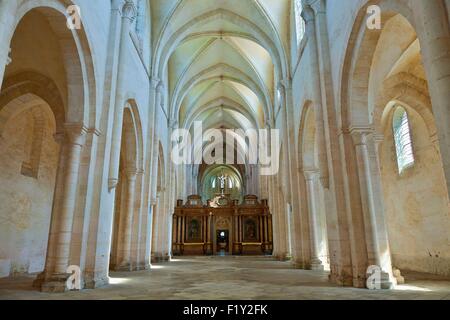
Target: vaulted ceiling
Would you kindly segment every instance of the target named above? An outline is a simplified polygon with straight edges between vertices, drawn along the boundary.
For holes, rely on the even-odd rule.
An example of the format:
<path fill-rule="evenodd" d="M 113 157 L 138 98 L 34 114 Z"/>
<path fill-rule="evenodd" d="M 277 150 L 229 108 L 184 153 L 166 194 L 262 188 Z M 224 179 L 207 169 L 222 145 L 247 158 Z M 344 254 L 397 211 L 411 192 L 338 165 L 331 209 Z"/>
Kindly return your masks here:
<path fill-rule="evenodd" d="M 153 23 L 153 75 L 164 80 L 168 93 L 167 110 L 169 117 L 178 121 L 180 127 L 191 128 L 194 121 L 203 121 L 203 128 L 261 128 L 273 119 L 276 83 L 288 76 L 288 69 L 286 65 L 289 39 L 289 16 L 291 1 L 287 0 L 151 0 Z"/>

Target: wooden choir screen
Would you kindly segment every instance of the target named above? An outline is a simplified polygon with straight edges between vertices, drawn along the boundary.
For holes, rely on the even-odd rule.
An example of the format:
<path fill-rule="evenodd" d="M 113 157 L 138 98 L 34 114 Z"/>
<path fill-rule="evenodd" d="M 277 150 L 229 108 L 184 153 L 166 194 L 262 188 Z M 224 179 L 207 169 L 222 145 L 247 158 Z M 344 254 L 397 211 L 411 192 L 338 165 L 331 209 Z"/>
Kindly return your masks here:
<path fill-rule="evenodd" d="M 245 196 L 243 204 L 239 205 L 236 200 L 232 201 L 224 196 L 214 201 L 208 201 L 208 205 L 203 205 L 200 196 L 189 196 L 185 206 L 182 200 L 178 200 L 173 216 L 172 233 L 172 255 L 214 255 L 218 254 L 249 255 L 271 255 L 273 250 L 272 217 L 267 204 L 267 200 L 258 201 L 257 196 Z"/>

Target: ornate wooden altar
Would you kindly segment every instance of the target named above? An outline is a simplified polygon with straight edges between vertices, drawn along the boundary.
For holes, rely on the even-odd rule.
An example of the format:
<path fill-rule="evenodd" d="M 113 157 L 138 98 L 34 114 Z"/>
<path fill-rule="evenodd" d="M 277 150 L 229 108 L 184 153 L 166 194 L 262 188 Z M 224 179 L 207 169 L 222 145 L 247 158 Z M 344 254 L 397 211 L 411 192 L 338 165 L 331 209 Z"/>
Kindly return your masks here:
<path fill-rule="evenodd" d="M 205 205 L 202 204 L 201 197 L 197 195 L 189 196 L 185 206 L 182 200 L 178 200 L 173 217 L 172 250 L 172 255 L 212 255 L 223 254 L 246 255 L 271 255 L 273 250 L 272 223 L 272 217 L 267 204 L 267 200 L 258 201 L 256 196 L 245 196 L 242 204 L 238 204 L 238 200 L 232 200 L 225 196 L 221 196 Z"/>

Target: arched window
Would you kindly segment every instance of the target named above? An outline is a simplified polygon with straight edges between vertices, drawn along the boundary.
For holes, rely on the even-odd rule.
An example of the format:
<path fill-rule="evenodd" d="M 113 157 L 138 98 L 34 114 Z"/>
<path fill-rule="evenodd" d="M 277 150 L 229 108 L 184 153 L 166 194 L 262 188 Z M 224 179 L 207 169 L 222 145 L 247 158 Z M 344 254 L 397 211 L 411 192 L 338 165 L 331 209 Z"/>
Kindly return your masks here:
<path fill-rule="evenodd" d="M 294 4 L 295 6 L 294 11 L 295 9 L 295 15 L 296 33 L 297 45 L 299 45 L 305 33 L 305 22 L 302 16 L 301 16 L 303 9 L 302 4 L 302 0 L 295 0 Z"/>
<path fill-rule="evenodd" d="M 213 190 L 216 186 L 216 177 L 213 177 L 211 187 L 212 185 Z"/>
<path fill-rule="evenodd" d="M 149 68 L 151 56 L 151 22 L 150 7 L 149 0 L 134 0 L 135 2 L 137 13 L 133 28 L 132 37 L 134 44 L 137 50 L 141 56 L 143 62 L 147 69 Z"/>
<path fill-rule="evenodd" d="M 135 22 L 135 31 L 139 39 L 141 48 L 142 48 L 142 44 L 145 31 L 146 17 L 146 1 L 144 0 L 137 0 L 137 5 L 136 3 L 137 11 L 137 16 Z"/>
<path fill-rule="evenodd" d="M 229 177 L 228 182 L 229 186 L 228 184 L 229 189 L 232 189 L 233 187 L 233 182 L 231 178 L 230 179 Z"/>
<path fill-rule="evenodd" d="M 393 121 L 393 132 L 396 150 L 397 160 L 399 172 L 400 174 L 406 169 L 414 164 L 414 158 L 410 128 L 408 116 L 406 111 L 403 107 L 397 106 L 394 112 Z"/>

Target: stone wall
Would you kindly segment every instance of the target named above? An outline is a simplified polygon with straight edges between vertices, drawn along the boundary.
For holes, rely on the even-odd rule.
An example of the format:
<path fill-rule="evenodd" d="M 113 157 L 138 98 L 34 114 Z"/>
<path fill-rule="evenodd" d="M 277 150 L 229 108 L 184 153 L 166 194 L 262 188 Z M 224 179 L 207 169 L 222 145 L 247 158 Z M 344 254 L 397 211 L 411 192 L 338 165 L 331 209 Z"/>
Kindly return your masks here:
<path fill-rule="evenodd" d="M 408 113 L 411 129 L 415 162 L 413 166 L 399 174 L 391 122 L 387 124 L 384 132 L 385 137 L 380 154 L 386 214 L 393 265 L 402 270 L 412 270 L 450 276 L 450 268 L 449 233 L 450 227 L 449 222 L 448 199 L 440 155 L 438 146 L 431 140 L 424 121 L 417 112 L 408 108 Z"/>
<path fill-rule="evenodd" d="M 9 120 L 0 136 L 0 181 L 0 204 L 0 258 L 3 262 L 4 266 L 1 271 L 1 277 L 16 273 L 36 273 L 44 269 L 55 182 L 56 170 L 59 152 L 59 147 L 54 140 L 52 133 L 54 126 L 47 118 L 45 122 L 38 176 L 34 177 L 27 176 L 21 173 L 23 163 L 29 161 L 29 155 L 33 138 L 34 121 L 30 110 L 26 110 L 19 113 Z"/>

